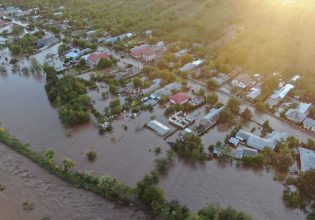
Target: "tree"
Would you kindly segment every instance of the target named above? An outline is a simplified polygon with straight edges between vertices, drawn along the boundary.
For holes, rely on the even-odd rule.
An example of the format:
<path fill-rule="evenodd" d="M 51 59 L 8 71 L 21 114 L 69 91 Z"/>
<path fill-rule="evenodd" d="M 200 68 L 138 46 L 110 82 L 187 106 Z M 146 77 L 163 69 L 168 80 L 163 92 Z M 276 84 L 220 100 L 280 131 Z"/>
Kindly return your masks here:
<path fill-rule="evenodd" d="M 198 93 L 199 93 L 200 96 L 204 97 L 205 95 L 205 90 L 201 88 L 200 88 Z"/>
<path fill-rule="evenodd" d="M 85 60 L 81 58 L 78 63 L 77 66 L 77 68 L 82 69 L 84 69 L 86 66 L 86 61 Z"/>
<path fill-rule="evenodd" d="M 186 54 L 182 56 L 181 59 L 181 64 L 184 65 L 188 63 L 193 61 L 193 57 L 191 55 L 187 54 Z"/>
<path fill-rule="evenodd" d="M 71 159 L 67 158 L 66 158 L 62 161 L 63 165 L 63 168 L 65 172 L 67 172 L 74 167 L 74 163 Z"/>
<path fill-rule="evenodd" d="M 55 155 L 55 151 L 52 149 L 47 149 L 44 153 L 44 155 L 47 160 L 52 163 L 54 159 Z"/>
<path fill-rule="evenodd" d="M 251 111 L 247 108 L 245 108 L 243 112 L 242 111 L 241 116 L 244 120 L 249 121 L 251 120 L 253 116 Z"/>
<path fill-rule="evenodd" d="M 273 130 L 269 124 L 269 121 L 267 120 L 263 123 L 262 127 L 263 125 L 262 134 L 264 137 L 267 133 L 271 133 Z"/>
<path fill-rule="evenodd" d="M 291 149 L 288 147 L 287 143 L 279 143 L 277 147 L 278 152 L 277 157 L 277 166 L 281 172 L 287 172 L 289 168 L 293 163 L 294 161 L 294 157 L 293 157 Z"/>
<path fill-rule="evenodd" d="M 310 199 L 315 199 L 315 169 L 312 169 L 308 171 L 304 173 L 303 173 L 298 177 L 298 181 L 297 186 L 303 196 Z"/>
<path fill-rule="evenodd" d="M 240 112 L 240 103 L 237 99 L 233 98 L 230 98 L 227 104 L 227 108 L 229 108 L 231 112 L 235 114 L 239 114 Z"/>
<path fill-rule="evenodd" d="M 97 66 L 98 69 L 102 69 L 112 67 L 113 64 L 111 60 L 103 58 L 101 59 L 100 60 Z"/>
<path fill-rule="evenodd" d="M 188 217 L 189 211 L 187 207 L 186 206 L 182 206 L 178 201 L 172 201 L 168 203 L 167 203 L 162 210 L 161 215 L 163 219 L 174 220 L 186 219 Z"/>
<path fill-rule="evenodd" d="M 36 73 L 38 74 L 41 70 L 41 67 L 36 58 L 32 58 L 31 61 L 31 72 Z"/>
<path fill-rule="evenodd" d="M 299 146 L 300 142 L 297 138 L 293 136 L 289 136 L 287 139 L 288 146 L 292 149 L 293 148 L 295 148 Z"/>
<path fill-rule="evenodd" d="M 18 25 L 14 25 L 12 29 L 12 35 L 16 37 L 21 35 L 24 31 L 23 27 Z"/>
<path fill-rule="evenodd" d="M 54 66 L 52 66 L 48 64 L 44 64 L 43 69 L 44 73 L 47 75 L 53 75 L 57 73 L 57 72 Z"/>
<path fill-rule="evenodd" d="M 88 158 L 89 161 L 95 161 L 96 157 L 97 156 L 95 151 L 93 150 L 88 152 L 86 153 L 88 154 L 86 154 Z"/>
<path fill-rule="evenodd" d="M 230 109 L 225 108 L 225 109 L 222 110 L 219 114 L 218 122 L 222 124 L 224 124 L 233 125 L 235 122 L 235 117 L 233 113 L 232 113 Z"/>
<path fill-rule="evenodd" d="M 185 134 L 182 138 L 177 140 L 176 143 L 175 147 L 174 149 L 177 154 L 182 157 L 193 160 L 200 160 L 204 159 L 204 148 L 202 143 L 200 137 L 192 134 Z"/>
<path fill-rule="evenodd" d="M 206 97 L 206 103 L 212 106 L 216 104 L 218 102 L 219 98 L 215 93 L 211 94 Z"/>
<path fill-rule="evenodd" d="M 208 88 L 210 89 L 214 89 L 218 87 L 218 86 L 216 82 L 217 81 L 215 81 L 212 79 L 208 79 L 206 82 Z"/>
<path fill-rule="evenodd" d="M 133 80 L 133 84 L 135 88 L 142 88 L 143 87 L 143 83 L 140 77 L 135 77 Z"/>
<path fill-rule="evenodd" d="M 66 52 L 68 48 L 67 48 L 66 44 L 62 43 L 64 44 L 61 44 L 58 48 L 58 52 L 59 56 L 61 56 Z"/>

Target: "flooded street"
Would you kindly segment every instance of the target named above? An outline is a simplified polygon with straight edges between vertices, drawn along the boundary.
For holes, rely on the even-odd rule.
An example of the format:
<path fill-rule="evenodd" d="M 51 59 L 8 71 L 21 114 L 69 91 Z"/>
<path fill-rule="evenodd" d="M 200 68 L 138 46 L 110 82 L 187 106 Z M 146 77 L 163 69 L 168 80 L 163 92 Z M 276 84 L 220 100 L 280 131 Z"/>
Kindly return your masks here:
<path fill-rule="evenodd" d="M 128 208 L 116 207 L 114 203 L 111 203 L 101 197 L 87 191 L 75 188 L 52 175 L 32 162 L 0 143 L 0 184 L 6 188 L 0 194 L 0 206 L 1 220 L 6 220 L 23 219 L 27 220 L 42 219 L 47 216 L 50 220 L 95 219 L 138 219 L 149 219 L 146 215 L 140 211 L 136 212 Z M 24 211 L 22 205 L 25 201 L 34 204 L 34 209 L 29 211 Z"/>
<path fill-rule="evenodd" d="M 38 152 L 53 147 L 56 151 L 56 160 L 59 164 L 63 158 L 69 157 L 75 161 L 75 170 L 91 170 L 98 175 L 108 174 L 130 185 L 134 185 L 153 169 L 156 156 L 153 149 L 159 145 L 164 153 L 169 147 L 163 139 L 150 130 L 143 126 L 154 117 L 159 121 L 174 129 L 167 121 L 162 109 L 156 107 L 153 112 L 143 112 L 135 120 L 123 116 L 113 123 L 114 131 L 103 136 L 98 135 L 98 130 L 91 125 L 82 126 L 71 129 L 64 127 L 58 117 L 58 111 L 49 104 L 44 87 L 45 83 L 44 77 L 22 76 L 10 73 L 4 76 L 0 76 L 0 118 L 1 126 L 7 129 L 9 133 L 25 142 L 29 142 Z M 280 219 L 293 220 L 306 219 L 302 212 L 285 209 L 282 200 L 282 185 L 278 182 L 273 181 L 273 173 L 262 172 L 256 173 L 250 170 L 237 169 L 235 165 L 223 167 L 214 160 L 203 165 L 191 166 L 177 161 L 166 178 L 162 179 L 160 184 L 165 190 L 168 199 L 177 199 L 194 210 L 201 208 L 212 202 L 218 203 L 224 206 L 230 206 L 249 213 L 261 220 L 266 219 L 275 220 Z M 7 219 L 18 219 L 22 217 L 26 219 L 39 219 L 47 215 L 52 219 L 144 219 L 143 214 L 124 209 L 114 209 L 112 204 L 93 194 L 74 188 L 50 175 L 27 160 L 6 147 L 0 145 L 0 184 L 6 186 L 6 190 L 0 194 L 0 213 L 8 209 Z M 229 133 L 228 129 L 218 127 L 212 129 L 202 137 L 206 149 L 211 144 L 223 139 Z M 35 209 L 26 215 L 20 204 L 26 201 L 35 203 Z M 91 163 L 87 160 L 86 153 L 92 149 L 96 151 L 97 157 L 95 162 Z M 102 102 L 101 98 L 92 93 L 97 102 Z M 99 109 L 104 108 L 103 104 L 98 103 Z M 28 190 L 20 190 L 26 187 Z"/>

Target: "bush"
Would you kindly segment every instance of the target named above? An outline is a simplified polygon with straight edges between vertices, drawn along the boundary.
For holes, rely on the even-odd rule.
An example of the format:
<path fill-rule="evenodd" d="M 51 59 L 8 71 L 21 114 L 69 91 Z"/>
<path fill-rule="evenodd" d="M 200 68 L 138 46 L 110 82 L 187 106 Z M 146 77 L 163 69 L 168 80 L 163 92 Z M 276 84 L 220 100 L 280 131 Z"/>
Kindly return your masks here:
<path fill-rule="evenodd" d="M 87 152 L 87 154 L 86 154 L 88 158 L 89 161 L 95 161 L 95 160 L 97 156 L 96 152 L 92 150 L 92 151 Z"/>
<path fill-rule="evenodd" d="M 290 190 L 284 190 L 283 195 L 283 199 L 286 205 L 287 206 L 291 208 L 298 208 L 300 205 L 300 195 L 299 191 L 293 192 L 288 191 Z"/>

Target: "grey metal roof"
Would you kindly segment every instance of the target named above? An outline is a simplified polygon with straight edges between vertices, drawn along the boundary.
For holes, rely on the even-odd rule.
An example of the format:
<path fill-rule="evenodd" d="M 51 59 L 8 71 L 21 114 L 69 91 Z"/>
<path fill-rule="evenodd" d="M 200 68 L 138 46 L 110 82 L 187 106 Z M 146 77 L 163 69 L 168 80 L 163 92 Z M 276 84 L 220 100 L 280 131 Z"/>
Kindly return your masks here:
<path fill-rule="evenodd" d="M 155 132 L 162 136 L 169 132 L 170 130 L 171 129 L 161 123 L 155 120 L 150 121 L 148 124 L 147 122 L 147 126 L 155 131 L 157 131 Z"/>
<path fill-rule="evenodd" d="M 247 146 L 251 147 L 258 150 L 263 150 L 263 148 L 268 147 L 272 149 L 274 149 L 277 144 L 278 141 L 281 141 L 281 139 L 287 139 L 287 134 L 275 131 L 274 131 L 270 134 L 265 137 L 267 138 L 263 138 L 256 135 L 252 133 L 240 129 L 237 133 L 235 137 L 241 140 L 246 140 L 247 142 Z"/>
<path fill-rule="evenodd" d="M 222 106 L 222 107 L 218 109 L 216 108 L 212 108 L 208 114 L 203 117 L 204 120 L 209 121 L 213 121 L 213 119 L 217 117 L 219 114 L 224 108 L 224 106 Z"/>
<path fill-rule="evenodd" d="M 303 125 L 306 125 L 310 127 L 315 128 L 315 120 L 310 118 L 306 118 L 303 123 L 305 124 Z"/>
<path fill-rule="evenodd" d="M 304 172 L 305 172 L 311 169 L 315 169 L 315 152 L 311 150 L 305 148 L 299 147 L 300 158 L 301 164 L 301 171 Z"/>

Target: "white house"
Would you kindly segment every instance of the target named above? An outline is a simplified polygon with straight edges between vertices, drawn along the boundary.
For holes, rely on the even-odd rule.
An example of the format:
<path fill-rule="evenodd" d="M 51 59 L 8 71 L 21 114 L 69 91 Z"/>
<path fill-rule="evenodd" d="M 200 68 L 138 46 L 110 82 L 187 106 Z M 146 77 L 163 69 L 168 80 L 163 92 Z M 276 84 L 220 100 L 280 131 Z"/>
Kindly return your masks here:
<path fill-rule="evenodd" d="M 244 89 L 251 85 L 255 82 L 252 78 L 252 77 L 247 74 L 242 74 L 238 76 L 232 80 L 231 84 L 236 87 L 238 87 L 242 89 Z"/>
<path fill-rule="evenodd" d="M 267 103 L 270 106 L 268 107 L 272 107 L 278 104 L 281 100 L 287 96 L 290 91 L 294 88 L 294 86 L 290 84 L 286 84 L 286 85 L 282 87 L 278 90 L 277 90 L 268 98 Z"/>
<path fill-rule="evenodd" d="M 304 121 L 304 119 L 308 116 L 310 107 L 313 106 L 309 103 L 301 103 L 294 109 L 289 109 L 285 114 L 286 118 L 294 122 L 300 123 L 300 122 Z"/>

